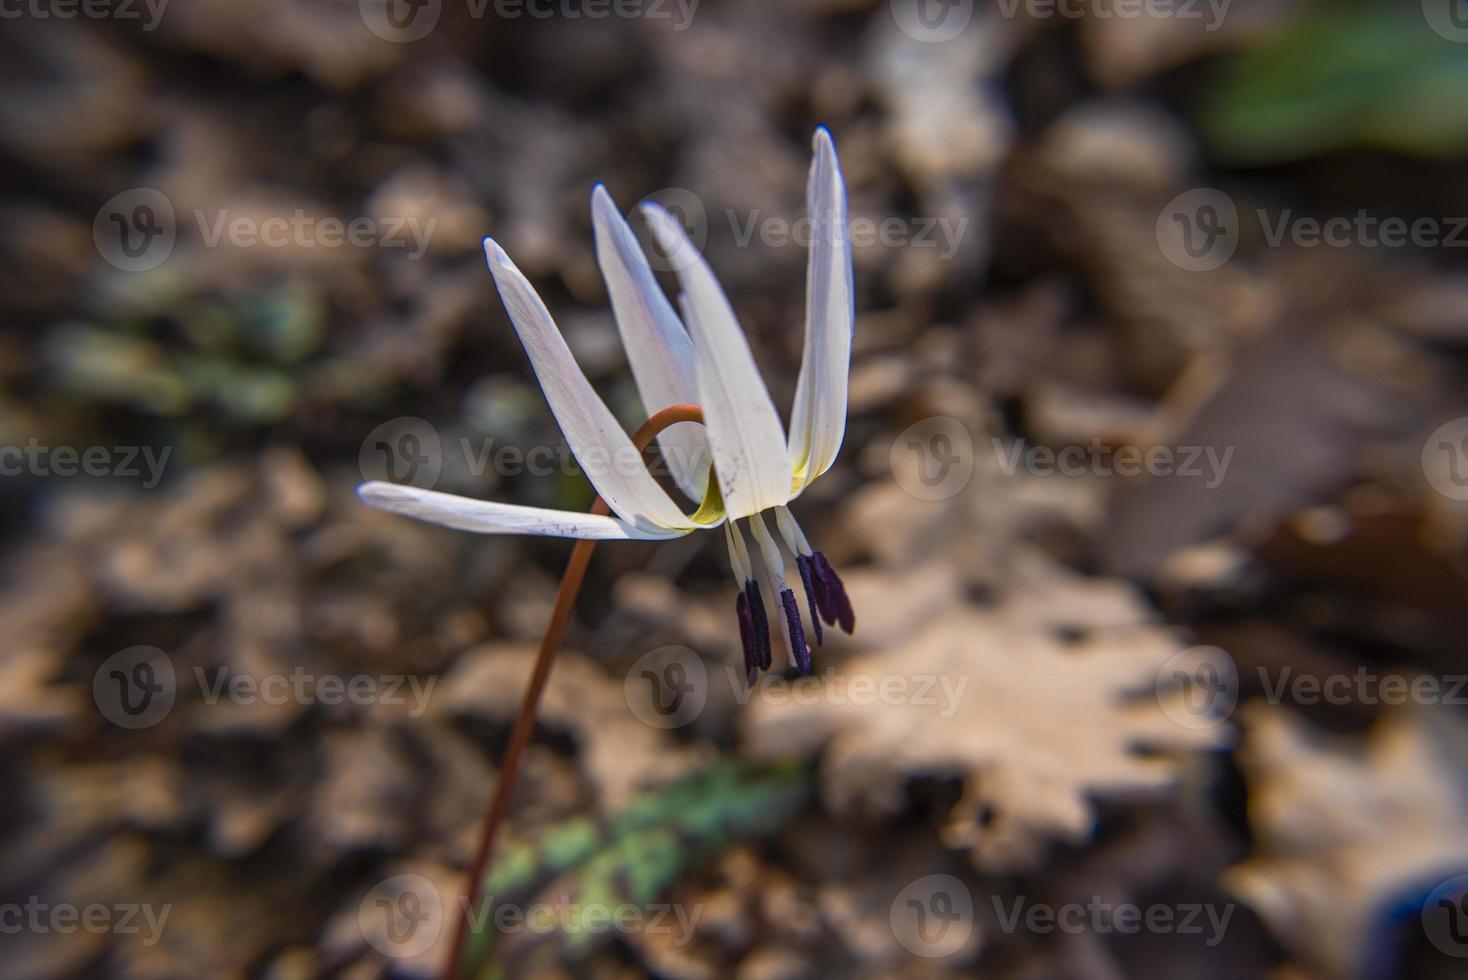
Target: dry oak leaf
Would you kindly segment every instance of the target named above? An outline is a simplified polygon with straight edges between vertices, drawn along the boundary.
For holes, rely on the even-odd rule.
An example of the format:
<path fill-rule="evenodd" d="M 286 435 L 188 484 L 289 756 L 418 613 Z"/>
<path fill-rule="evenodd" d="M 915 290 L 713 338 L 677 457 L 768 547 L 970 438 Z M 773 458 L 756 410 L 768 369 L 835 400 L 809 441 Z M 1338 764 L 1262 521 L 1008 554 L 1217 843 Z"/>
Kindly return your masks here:
<path fill-rule="evenodd" d="M 1250 820 L 1257 844 L 1249 860 L 1225 873 L 1224 885 L 1253 907 L 1313 977 L 1332 978 L 1362 977 L 1383 908 L 1399 897 L 1468 871 L 1468 791 L 1462 777 L 1462 761 L 1468 753 L 1468 727 L 1445 706 L 1404 709 L 1381 720 L 1362 745 L 1347 738 L 1327 739 L 1282 709 L 1254 703 L 1243 714 L 1245 737 L 1239 756 L 1250 790 Z"/>
<path fill-rule="evenodd" d="M 888 814 L 902 807 L 905 781 L 916 776 L 962 776 L 966 787 L 943 837 L 950 846 L 969 850 L 971 861 L 984 870 L 1005 870 L 1034 864 L 1052 837 L 1075 843 L 1087 839 L 1095 826 L 1090 797 L 1152 795 L 1170 788 L 1178 774 L 1178 759 L 1167 750 L 1202 750 L 1222 744 L 1227 728 L 1187 728 L 1172 721 L 1154 692 L 1158 671 L 1182 646 L 1170 632 L 1151 623 L 1142 601 L 1118 583 L 1068 577 L 1046 593 L 1011 597 L 993 608 L 955 607 L 898 647 L 855 656 L 827 674 L 783 687 L 765 684 L 747 714 L 747 748 L 753 753 L 812 753 L 827 744 L 822 771 L 823 798 L 839 813 L 857 806 Z M 1089 596 L 1088 618 L 1097 625 L 1081 632 L 1058 597 Z"/>

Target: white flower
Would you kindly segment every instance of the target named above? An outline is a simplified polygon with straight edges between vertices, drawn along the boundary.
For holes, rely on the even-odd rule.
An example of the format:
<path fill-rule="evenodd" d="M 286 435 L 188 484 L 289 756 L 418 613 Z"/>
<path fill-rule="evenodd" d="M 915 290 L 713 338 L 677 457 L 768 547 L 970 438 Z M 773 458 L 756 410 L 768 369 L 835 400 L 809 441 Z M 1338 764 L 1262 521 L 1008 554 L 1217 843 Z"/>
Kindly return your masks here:
<path fill-rule="evenodd" d="M 486 258 L 507 309 L 565 439 L 613 516 L 557 511 L 492 502 L 384 482 L 368 482 L 357 490 L 362 500 L 373 507 L 470 532 L 527 534 L 600 540 L 672 538 L 723 524 L 740 591 L 737 606 L 748 680 L 771 665 L 770 631 L 761 589 L 778 596 L 777 615 L 793 664 L 808 674 L 811 660 L 793 591 L 785 586 L 785 563 L 764 519 L 768 513 L 796 561 L 818 643 L 822 640 L 821 618 L 850 632 L 855 622 L 841 581 L 822 554 L 812 549 L 786 505 L 833 464 L 844 435 L 854 310 L 853 277 L 844 184 L 830 133 L 823 127 L 816 131 L 807 195 L 811 227 L 804 349 L 788 439 L 736 316 L 714 274 L 672 215 L 657 205 L 644 203 L 641 214 L 678 271 L 682 319 L 656 283 L 647 260 L 604 186 L 597 185 L 591 201 L 596 247 L 616 321 L 644 406 L 651 414 L 672 405 L 697 404 L 705 424 L 677 423 L 658 435 L 660 450 L 679 489 L 703 505 L 690 516 L 657 484 L 631 440 L 583 374 L 541 299 L 497 243 L 485 238 Z M 755 538 L 759 560 L 752 562 L 738 523 L 742 520 Z"/>

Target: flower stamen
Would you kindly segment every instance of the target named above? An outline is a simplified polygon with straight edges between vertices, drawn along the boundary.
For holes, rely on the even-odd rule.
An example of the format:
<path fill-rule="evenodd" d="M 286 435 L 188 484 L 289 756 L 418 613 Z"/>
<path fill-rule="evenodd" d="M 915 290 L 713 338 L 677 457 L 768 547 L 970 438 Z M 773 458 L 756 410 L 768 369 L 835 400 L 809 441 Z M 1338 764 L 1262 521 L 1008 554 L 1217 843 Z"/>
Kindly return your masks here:
<path fill-rule="evenodd" d="M 740 531 L 732 520 L 724 524 L 731 566 L 741 590 L 736 600 L 736 614 L 738 619 L 747 685 L 752 687 L 759 671 L 768 668 L 773 660 L 768 620 L 761 592 L 751 567 L 749 556 Z"/>
<path fill-rule="evenodd" d="M 778 610 L 784 623 L 788 640 L 791 664 L 803 673 L 810 673 L 811 659 L 799 613 L 792 590 L 785 586 L 785 566 L 777 544 L 770 534 L 761 514 L 755 514 L 748 518 L 751 531 L 765 563 L 764 569 L 772 588 L 778 595 Z"/>
<path fill-rule="evenodd" d="M 842 581 L 823 553 L 817 551 L 812 554 L 811 564 L 817 600 L 821 607 L 821 612 L 828 625 L 839 624 L 844 633 L 851 634 L 854 629 L 854 612 Z"/>
<path fill-rule="evenodd" d="M 754 629 L 756 664 L 760 670 L 768 670 L 772 663 L 772 641 L 768 618 L 759 584 L 752 578 L 745 586 Z"/>
<path fill-rule="evenodd" d="M 823 645 L 823 631 L 818 610 L 817 588 L 824 588 L 823 582 L 813 575 L 811 561 L 813 550 L 788 507 L 782 506 L 776 509 L 776 521 L 782 537 L 794 556 L 805 594 L 809 613 L 817 645 Z"/>

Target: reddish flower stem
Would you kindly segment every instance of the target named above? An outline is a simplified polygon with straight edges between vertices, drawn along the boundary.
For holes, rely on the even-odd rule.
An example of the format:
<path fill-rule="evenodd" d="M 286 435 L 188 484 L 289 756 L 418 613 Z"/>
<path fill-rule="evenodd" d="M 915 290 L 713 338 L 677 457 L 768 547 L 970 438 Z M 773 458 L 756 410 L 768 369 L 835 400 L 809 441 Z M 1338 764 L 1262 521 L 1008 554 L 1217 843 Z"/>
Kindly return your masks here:
<path fill-rule="evenodd" d="M 579 540 L 574 547 L 561 581 L 551 616 L 540 646 L 530 679 L 520 705 L 485 822 L 477 853 L 470 869 L 467 903 L 457 921 L 452 951 L 444 972 L 444 980 L 457 980 L 469 930 L 468 923 L 479 899 L 481 884 L 489 866 L 498 832 L 506 816 L 522 758 L 531 738 L 540 700 L 596 544 L 596 540 Z M 678 422 L 704 422 L 699 406 L 686 404 L 668 407 L 654 414 L 633 435 L 632 442 L 643 451 L 661 431 Z M 592 514 L 607 515 L 610 509 L 599 496 L 590 508 Z"/>

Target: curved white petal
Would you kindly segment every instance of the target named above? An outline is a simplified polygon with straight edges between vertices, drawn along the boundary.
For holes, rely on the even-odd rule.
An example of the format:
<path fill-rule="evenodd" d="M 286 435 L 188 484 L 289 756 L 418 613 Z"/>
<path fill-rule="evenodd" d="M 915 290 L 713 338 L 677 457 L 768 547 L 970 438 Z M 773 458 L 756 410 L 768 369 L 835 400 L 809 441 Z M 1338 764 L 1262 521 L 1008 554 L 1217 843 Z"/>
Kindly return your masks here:
<path fill-rule="evenodd" d="M 530 359 L 547 400 L 570 447 L 594 487 L 617 516 L 645 533 L 665 529 L 691 530 L 695 526 L 648 472 L 637 449 L 580 369 L 545 306 L 526 279 L 497 244 L 487 237 L 484 241 L 487 260 L 513 324 Z"/>
<path fill-rule="evenodd" d="M 664 292 L 659 286 L 635 236 L 604 187 L 598 183 L 593 193 L 592 212 L 597 254 L 622 342 L 644 407 L 649 416 L 668 406 L 698 403 L 693 344 Z M 678 487 L 695 502 L 702 501 L 706 490 L 710 458 L 707 440 L 701 425 L 686 422 L 672 425 L 657 436 L 662 455 Z"/>
<path fill-rule="evenodd" d="M 697 389 L 725 507 L 730 518 L 743 517 L 787 502 L 791 495 L 791 473 L 783 429 L 777 413 L 730 304 L 710 268 L 674 218 L 662 207 L 649 203 L 641 208 L 661 248 L 669 253 L 685 292 L 681 298 L 685 321 L 694 343 Z"/>
<path fill-rule="evenodd" d="M 818 128 L 814 137 L 814 153 L 807 188 L 808 211 L 812 229 L 808 266 L 805 344 L 791 419 L 789 456 L 797 487 L 802 489 L 833 464 L 843 440 L 846 420 L 848 380 L 854 320 L 853 272 L 845 187 L 832 140 L 825 127 Z"/>
<path fill-rule="evenodd" d="M 369 482 L 358 487 L 358 496 L 363 502 L 374 508 L 463 531 L 488 534 L 518 534 L 596 540 L 648 540 L 677 537 L 687 532 L 675 530 L 641 530 L 613 517 L 497 503 L 385 482 Z"/>

